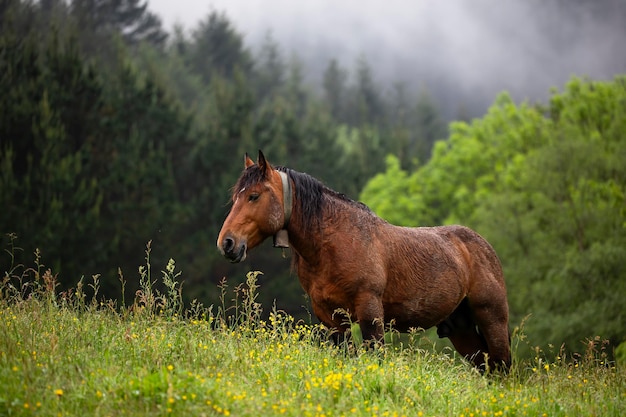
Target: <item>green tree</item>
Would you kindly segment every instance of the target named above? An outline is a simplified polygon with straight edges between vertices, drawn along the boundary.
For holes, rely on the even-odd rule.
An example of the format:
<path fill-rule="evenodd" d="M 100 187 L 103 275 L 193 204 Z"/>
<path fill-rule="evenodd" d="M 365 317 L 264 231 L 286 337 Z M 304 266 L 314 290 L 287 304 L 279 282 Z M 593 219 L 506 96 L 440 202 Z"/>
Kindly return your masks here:
<path fill-rule="evenodd" d="M 173 244 L 178 234 L 179 220 L 184 223 L 185 217 L 179 206 L 184 200 L 186 180 L 184 168 L 191 145 L 189 141 L 190 121 L 152 80 L 139 77 L 131 66 L 125 65 L 105 93 L 105 103 L 101 111 L 101 118 L 98 131 L 92 133 L 89 150 L 93 156 L 92 165 L 95 176 L 99 178 L 103 195 L 102 219 L 107 219 L 100 236 L 107 237 L 103 251 L 109 253 L 109 259 L 117 258 L 118 265 L 134 272 L 137 258 L 147 240 L 155 240 L 155 246 L 165 249 Z M 178 249 L 167 256 L 176 256 Z"/>
<path fill-rule="evenodd" d="M 347 82 L 348 76 L 347 71 L 341 67 L 336 59 L 331 59 L 323 75 L 323 85 L 324 99 L 329 107 L 329 111 L 337 121 L 347 123 L 346 114 L 345 116 L 346 108 Z"/>
<path fill-rule="evenodd" d="M 279 47 L 275 40 L 272 38 L 271 33 L 268 33 L 261 48 L 256 60 L 255 71 L 255 83 L 257 91 L 257 100 L 260 102 L 278 93 L 284 84 L 285 78 L 285 64 Z"/>
<path fill-rule="evenodd" d="M 120 35 L 128 45 L 135 45 L 141 42 L 147 42 L 157 46 L 163 46 L 168 34 L 162 28 L 161 19 L 156 15 L 148 10 L 148 2 L 140 0 L 71 0 L 70 10 L 79 30 L 85 34 L 82 38 L 88 38 L 88 48 L 94 54 L 99 46 L 97 42 L 109 38 L 113 35 Z"/>
<path fill-rule="evenodd" d="M 34 247 L 47 248 L 57 270 L 69 271 L 84 259 L 78 253 L 70 258 L 65 248 L 75 248 L 85 244 L 100 210 L 101 196 L 96 180 L 89 175 L 89 155 L 83 147 L 86 137 L 85 127 L 93 120 L 91 113 L 99 107 L 100 86 L 94 73 L 83 66 L 75 49 L 71 45 L 61 51 L 57 42 L 53 41 L 45 57 L 40 56 L 38 42 L 33 35 L 21 40 L 5 33 L 0 38 L 4 59 L 0 60 L 0 88 L 4 93 L 0 99 L 0 163 L 2 167 L 2 189 L 0 193 L 0 204 L 3 208 L 0 229 L 30 237 L 33 251 Z"/>
<path fill-rule="evenodd" d="M 62 282 L 75 284 L 82 275 L 103 274 L 103 288 L 118 287 L 116 272 L 118 266 L 134 272 L 144 244 L 151 238 L 166 246 L 177 240 L 178 225 L 186 220 L 181 205 L 184 179 L 177 168 L 187 164 L 189 121 L 150 78 L 140 78 L 129 65 L 121 64 L 119 73 L 104 76 L 81 56 L 75 43 L 57 36 L 42 45 L 36 32 L 22 39 L 9 31 L 1 34 L 0 87 L 4 93 L 0 98 L 0 163 L 2 167 L 0 201 L 4 209 L 0 221 L 0 231 L 16 233 L 27 240 L 25 257 L 39 247 L 44 254 L 44 262 L 54 267 Z"/>
<path fill-rule="evenodd" d="M 388 118 L 384 131 L 386 138 L 386 151 L 396 155 L 400 160 L 402 168 L 407 169 L 414 168 L 417 163 L 425 163 L 430 159 L 433 146 L 436 141 L 444 138 L 447 134 L 446 126 L 441 118 L 434 100 L 426 90 L 421 90 L 415 102 L 408 96 L 406 86 L 402 83 L 396 83 L 394 86 L 392 99 L 387 110 Z"/>
<path fill-rule="evenodd" d="M 247 77 L 252 69 L 252 59 L 248 50 L 244 48 L 242 36 L 237 32 L 225 14 L 212 11 L 207 17 L 200 22 L 197 28 L 192 31 L 192 40 L 189 49 L 188 58 L 191 69 L 202 77 L 208 83 L 214 75 L 229 79 L 233 78 L 237 70 L 242 71 Z"/>
<path fill-rule="evenodd" d="M 367 124 L 376 126 L 381 125 L 385 120 L 386 115 L 385 113 L 386 105 L 374 77 L 371 67 L 365 57 L 361 56 L 357 61 L 355 79 L 355 83 L 350 89 L 348 102 L 351 109 L 347 116 L 350 124 L 357 126 L 361 126 Z"/>
<path fill-rule="evenodd" d="M 447 135 L 446 126 L 441 118 L 434 100 L 427 90 L 422 89 L 419 94 L 415 107 L 413 120 L 415 125 L 414 130 L 415 137 L 409 149 L 409 154 L 415 157 L 420 161 L 427 161 L 430 159 L 433 146 L 436 141 L 443 139 Z"/>
<path fill-rule="evenodd" d="M 402 169 L 398 158 L 392 155 L 388 155 L 386 161 L 386 169 L 384 173 L 378 173 L 367 182 L 360 195 L 360 199 L 365 202 L 381 216 L 391 223 L 396 225 L 405 226 L 414 226 L 417 224 L 414 218 L 416 212 L 425 211 L 425 203 L 422 194 L 411 191 L 411 185 L 416 179 L 411 177 L 408 172 Z"/>

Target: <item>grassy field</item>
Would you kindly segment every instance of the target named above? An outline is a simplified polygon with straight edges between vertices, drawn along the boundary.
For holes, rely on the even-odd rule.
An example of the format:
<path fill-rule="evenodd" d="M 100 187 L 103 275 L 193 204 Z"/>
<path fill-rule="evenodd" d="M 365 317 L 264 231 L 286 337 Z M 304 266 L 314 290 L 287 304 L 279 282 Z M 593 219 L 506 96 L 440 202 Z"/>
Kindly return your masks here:
<path fill-rule="evenodd" d="M 590 340 L 588 350 L 579 356 L 548 360 L 540 349 L 532 360 L 516 361 L 509 375 L 481 375 L 449 351 L 439 352 L 424 347 L 423 333 L 415 332 L 397 343 L 370 350 L 348 346 L 336 347 L 327 342 L 328 331 L 317 325 L 294 322 L 293 318 L 276 311 L 263 315 L 255 300 L 258 289 L 255 273 L 248 274 L 247 284 L 234 289 L 221 286 L 223 305 L 206 308 L 195 304 L 183 309 L 173 261 L 163 271 L 164 293 L 156 292 L 148 265 L 140 270 L 142 288 L 131 308 L 120 307 L 114 301 L 98 301 L 98 277 L 85 286 L 81 281 L 74 290 L 58 293 L 54 275 L 36 268 L 21 272 L 9 271 L 0 286 L 0 416 L 28 415 L 131 416 L 153 415 L 224 416 L 477 416 L 618 416 L 626 413 L 626 370 L 606 362 L 601 340 Z M 524 338 L 516 335 L 514 343 Z"/>

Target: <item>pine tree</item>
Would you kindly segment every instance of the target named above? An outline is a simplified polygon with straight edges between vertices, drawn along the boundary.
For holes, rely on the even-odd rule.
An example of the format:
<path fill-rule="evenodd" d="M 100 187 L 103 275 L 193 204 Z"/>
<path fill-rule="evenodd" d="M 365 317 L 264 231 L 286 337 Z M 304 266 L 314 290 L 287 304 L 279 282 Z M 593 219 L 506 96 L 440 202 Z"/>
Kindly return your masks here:
<path fill-rule="evenodd" d="M 236 32 L 228 18 L 223 14 L 213 11 L 206 17 L 192 33 L 192 41 L 188 57 L 190 66 L 194 72 L 202 76 L 207 84 L 214 75 L 233 80 L 237 69 L 243 72 L 247 77 L 250 73 L 252 68 L 252 60 L 248 51 L 244 48 L 242 36 Z"/>

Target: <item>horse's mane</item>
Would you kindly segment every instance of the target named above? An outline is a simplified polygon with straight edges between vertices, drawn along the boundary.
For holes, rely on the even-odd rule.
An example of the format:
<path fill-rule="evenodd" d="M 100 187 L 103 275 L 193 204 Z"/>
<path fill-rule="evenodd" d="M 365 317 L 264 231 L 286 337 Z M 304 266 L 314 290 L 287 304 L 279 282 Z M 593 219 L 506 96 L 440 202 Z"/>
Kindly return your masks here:
<path fill-rule="evenodd" d="M 300 208 L 300 221 L 304 228 L 318 227 L 321 223 L 324 210 L 330 208 L 327 203 L 334 200 L 343 202 L 352 207 L 358 210 L 362 210 L 368 213 L 373 214 L 369 208 L 363 203 L 354 201 L 346 195 L 333 190 L 311 175 L 293 170 L 285 167 L 280 166 L 275 169 L 286 173 L 293 180 L 297 196 L 297 203 Z M 326 195 L 330 200 L 325 198 Z"/>
<path fill-rule="evenodd" d="M 374 215 L 372 211 L 364 204 L 353 200 L 344 194 L 333 190 L 317 179 L 308 174 L 296 171 L 292 169 L 281 166 L 275 166 L 276 170 L 286 173 L 293 182 L 297 196 L 297 203 L 300 209 L 298 222 L 306 229 L 313 227 L 319 227 L 327 204 L 324 203 L 329 200 L 324 198 L 326 196 L 333 200 L 341 201 L 354 208 L 365 212 Z M 234 188 L 232 193 L 237 193 L 243 189 L 259 183 L 263 180 L 263 173 L 257 164 L 245 169 Z"/>

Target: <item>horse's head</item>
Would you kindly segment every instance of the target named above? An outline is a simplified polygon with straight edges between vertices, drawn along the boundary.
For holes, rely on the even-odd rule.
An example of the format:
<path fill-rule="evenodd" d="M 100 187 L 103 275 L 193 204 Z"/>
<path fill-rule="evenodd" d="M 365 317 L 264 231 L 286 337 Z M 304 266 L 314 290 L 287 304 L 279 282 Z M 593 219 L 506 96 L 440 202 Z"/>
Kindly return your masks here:
<path fill-rule="evenodd" d="M 291 209 L 291 187 L 290 182 L 286 174 L 275 169 L 266 160 L 263 154 L 260 150 L 256 163 L 245 154 L 245 168 L 233 189 L 232 200 L 233 205 L 229 214 L 224 222 L 217 241 L 217 245 L 222 254 L 232 262 L 240 262 L 246 258 L 247 250 L 252 249 L 270 236 L 276 235 L 288 225 Z M 276 240 L 279 246 L 286 246 L 286 242 Z"/>

